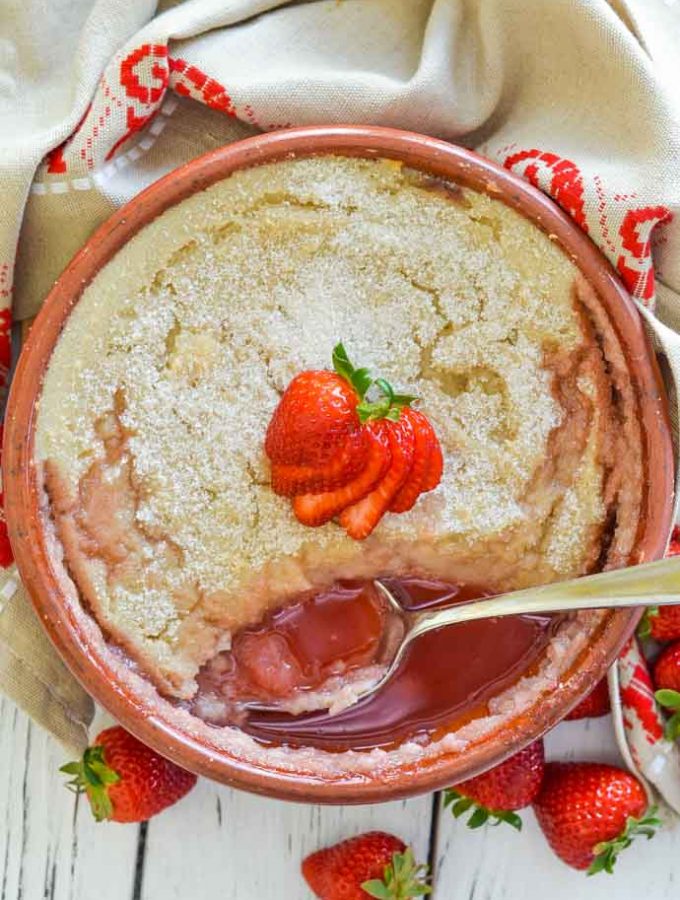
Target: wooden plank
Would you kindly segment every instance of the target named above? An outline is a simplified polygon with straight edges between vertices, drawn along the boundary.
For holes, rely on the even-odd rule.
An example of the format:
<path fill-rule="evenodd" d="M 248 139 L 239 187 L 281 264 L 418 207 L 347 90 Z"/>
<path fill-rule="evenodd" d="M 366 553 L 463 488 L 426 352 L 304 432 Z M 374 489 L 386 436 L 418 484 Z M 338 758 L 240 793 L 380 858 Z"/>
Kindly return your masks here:
<path fill-rule="evenodd" d="M 638 842 L 623 855 L 613 876 L 602 875 L 589 879 L 561 863 L 549 849 L 531 811 L 522 812 L 524 827 L 521 834 L 506 826 L 488 827 L 472 833 L 462 822 L 455 822 L 448 812 L 442 811 L 439 822 L 438 867 L 439 877 L 435 896 L 444 900 L 573 900 L 578 897 L 586 897 L 590 900 L 625 900 L 642 897 L 652 900 L 677 900 L 680 875 L 680 825 L 677 820 L 651 841 Z M 581 759 L 619 763 L 612 733 L 610 719 L 563 723 L 549 735 L 546 742 L 548 759 Z"/>
<path fill-rule="evenodd" d="M 203 900 L 217 896 L 238 900 L 310 900 L 298 870 L 302 857 L 315 848 L 371 828 L 391 830 L 413 844 L 420 859 L 427 857 L 432 805 L 432 797 L 369 807 L 323 807 L 286 804 L 233 791 L 204 781 L 180 804 L 150 822 L 147 828 L 94 823 L 88 808 L 63 789 L 63 778 L 57 771 L 64 757 L 55 742 L 5 699 L 0 704 L 0 899 L 7 900 Z M 438 880 L 434 897 L 444 900 L 566 900 L 586 895 L 589 900 L 635 900 L 642 895 L 658 900 L 675 899 L 680 871 L 680 826 L 626 851 L 613 878 L 588 879 L 562 865 L 547 848 L 531 813 L 524 813 L 525 828 L 521 835 L 504 826 L 472 832 L 443 812 L 439 820 Z M 560 725 L 548 738 L 549 758 L 584 758 L 617 761 L 609 719 Z"/>
<path fill-rule="evenodd" d="M 376 828 L 396 833 L 413 846 L 420 859 L 427 859 L 432 805 L 432 797 L 366 807 L 324 807 L 285 803 L 230 790 L 203 780 L 184 801 L 149 823 L 141 896 L 142 900 L 209 900 L 217 896 L 237 900 L 300 900 L 311 896 L 300 875 L 300 862 L 307 853 L 343 838 Z"/>
<path fill-rule="evenodd" d="M 2 699 L 0 705 L 0 896 L 4 900 L 114 900 L 131 896 L 138 828 L 95 823 L 87 806 L 64 788 L 65 778 L 57 770 L 65 760 L 62 750 L 47 733 L 30 723 L 29 719 L 9 701 Z"/>

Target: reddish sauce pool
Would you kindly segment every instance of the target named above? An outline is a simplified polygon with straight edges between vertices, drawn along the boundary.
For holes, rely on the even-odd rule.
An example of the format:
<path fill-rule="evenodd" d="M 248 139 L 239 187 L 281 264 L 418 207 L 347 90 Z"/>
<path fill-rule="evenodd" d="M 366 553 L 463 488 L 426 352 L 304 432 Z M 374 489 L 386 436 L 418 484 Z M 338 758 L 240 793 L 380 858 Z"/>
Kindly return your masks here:
<path fill-rule="evenodd" d="M 558 621 L 556 616 L 513 616 L 466 623 L 425 635 L 414 643 L 399 671 L 380 692 L 333 716 L 324 711 L 297 716 L 281 713 L 250 713 L 238 721 L 241 728 L 261 741 L 312 746 L 329 750 L 360 749 L 391 746 L 409 737 L 425 737 L 451 724 L 464 721 L 483 712 L 488 699 L 509 687 L 534 666 L 543 653 Z M 372 583 L 345 582 L 315 597 L 305 597 L 268 617 L 262 623 L 235 636 L 231 652 L 221 653 L 201 670 L 195 712 L 201 716 L 207 696 L 227 702 L 251 699 L 276 700 L 302 690 L 313 690 L 331 676 L 372 664 L 377 657 L 389 613 Z M 484 589 L 416 578 L 384 579 L 405 608 L 420 609 L 488 596 Z M 214 724 L 227 724 L 223 719 L 212 717 Z"/>

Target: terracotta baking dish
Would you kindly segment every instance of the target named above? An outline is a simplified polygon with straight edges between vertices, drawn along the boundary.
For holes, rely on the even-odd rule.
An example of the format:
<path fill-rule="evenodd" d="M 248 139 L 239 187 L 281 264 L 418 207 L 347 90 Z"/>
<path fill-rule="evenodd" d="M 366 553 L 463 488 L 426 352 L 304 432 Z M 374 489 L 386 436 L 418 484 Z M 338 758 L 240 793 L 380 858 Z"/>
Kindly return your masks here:
<path fill-rule="evenodd" d="M 394 158 L 434 176 L 447 178 L 502 199 L 551 235 L 578 266 L 599 295 L 624 348 L 638 394 L 645 441 L 647 482 L 635 558 L 640 562 L 663 556 L 671 523 L 674 463 L 666 402 L 659 371 L 633 303 L 611 267 L 585 234 L 543 194 L 507 171 L 469 151 L 426 136 L 377 127 L 334 126 L 301 128 L 247 139 L 205 155 L 161 179 L 113 215 L 74 258 L 48 296 L 20 358 L 10 395 L 5 436 L 4 484 L 9 532 L 20 573 L 49 635 L 73 673 L 103 706 L 141 739 L 185 767 L 236 787 L 285 799 L 332 803 L 357 803 L 393 799 L 432 790 L 473 775 L 513 753 L 557 723 L 604 673 L 639 620 L 639 610 L 611 612 L 559 690 L 498 733 L 468 747 L 463 753 L 449 753 L 378 776 L 360 774 L 327 780 L 257 767 L 213 748 L 178 728 L 160 706 L 152 705 L 115 677 L 106 652 L 65 602 L 46 547 L 39 509 L 40 491 L 33 459 L 34 421 L 43 375 L 64 323 L 85 287 L 130 237 L 169 207 L 239 169 L 296 155 L 330 153 Z"/>

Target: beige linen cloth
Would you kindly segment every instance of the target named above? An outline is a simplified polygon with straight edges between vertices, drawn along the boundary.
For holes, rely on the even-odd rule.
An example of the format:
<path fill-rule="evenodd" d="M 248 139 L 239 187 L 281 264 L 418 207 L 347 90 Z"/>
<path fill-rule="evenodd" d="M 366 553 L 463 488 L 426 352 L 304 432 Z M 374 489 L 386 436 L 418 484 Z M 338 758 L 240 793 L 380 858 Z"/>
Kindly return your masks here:
<path fill-rule="evenodd" d="M 195 0 L 157 5 L 151 0 L 78 0 L 51 4 L 36 0 L 0 0 L 0 305 L 12 304 L 15 321 L 34 316 L 54 279 L 90 233 L 116 208 L 158 177 L 198 154 L 258 130 L 321 122 L 373 123 L 412 129 L 471 146 L 529 179 L 553 196 L 604 250 L 641 304 L 675 373 L 680 370 L 680 177 L 680 53 L 680 2 L 665 0 L 325 0 L 291 3 L 268 0 Z M 83 746 L 94 707 L 60 662 L 37 622 L 12 565 L 0 572 L 0 687 L 72 751 Z M 0 363 L 7 363 L 7 316 L 0 306 Z"/>

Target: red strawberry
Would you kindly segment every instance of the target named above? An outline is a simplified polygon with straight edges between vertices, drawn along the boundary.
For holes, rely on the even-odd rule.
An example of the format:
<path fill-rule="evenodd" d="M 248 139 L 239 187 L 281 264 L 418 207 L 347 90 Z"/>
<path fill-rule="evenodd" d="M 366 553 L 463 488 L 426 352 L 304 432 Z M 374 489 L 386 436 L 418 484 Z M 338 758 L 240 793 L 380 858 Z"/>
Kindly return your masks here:
<path fill-rule="evenodd" d="M 676 525 L 673 530 L 665 556 L 670 558 L 671 556 L 680 555 L 680 526 Z"/>
<path fill-rule="evenodd" d="M 352 838 L 311 854 L 302 862 L 302 873 L 310 888 L 320 900 L 364 900 L 368 897 L 377 897 L 386 900 L 402 900 L 430 893 L 430 887 L 423 882 L 427 867 L 416 865 L 411 850 L 398 838 L 386 833 L 374 831 Z"/>
<path fill-rule="evenodd" d="M 642 637 L 651 637 L 660 642 L 666 642 L 680 639 L 680 605 L 658 607 L 649 607 L 641 624 L 639 632 Z"/>
<path fill-rule="evenodd" d="M 657 660 L 654 666 L 654 683 L 657 689 L 667 689 L 680 692 L 680 640 L 665 648 Z"/>
<path fill-rule="evenodd" d="M 277 463 L 272 464 L 272 487 L 276 494 L 288 497 L 309 492 L 324 492 L 343 486 L 356 478 L 367 465 L 369 444 L 364 429 L 350 434 L 337 449 L 337 456 L 323 465 L 297 465 Z"/>
<path fill-rule="evenodd" d="M 359 396 L 353 386 L 337 373 L 322 370 L 302 372 L 293 379 L 283 394 L 268 426 L 265 443 L 265 450 L 272 463 L 299 466 L 324 466 L 335 459 L 339 447 L 344 447 L 348 437 L 360 430 L 361 424 L 356 409 L 359 402 Z"/>
<path fill-rule="evenodd" d="M 118 822 L 138 822 L 145 821 L 177 802 L 191 790 L 197 781 L 196 775 L 179 767 L 139 741 L 120 726 L 115 726 L 101 732 L 92 746 L 86 749 L 82 760 L 64 765 L 59 770 L 74 777 L 68 784 L 77 792 L 85 791 L 97 822 L 107 819 Z"/>
<path fill-rule="evenodd" d="M 370 444 L 368 459 L 365 468 L 352 481 L 338 488 L 321 493 L 311 493 L 299 495 L 293 498 L 293 510 L 298 520 L 303 524 L 309 526 L 319 526 L 329 521 L 344 509 L 364 497 L 384 475 L 390 465 L 391 457 L 386 425 L 383 420 L 367 423 L 365 433 Z"/>
<path fill-rule="evenodd" d="M 654 816 L 655 810 L 648 810 L 648 801 L 643 787 L 633 775 L 613 766 L 595 763 L 550 763 L 546 765 L 543 786 L 533 805 L 540 826 L 554 852 L 567 864 L 577 869 L 588 870 L 588 875 L 603 871 L 611 873 L 619 853 L 631 844 L 636 835 L 653 836 L 655 828 L 661 823 Z"/>
<path fill-rule="evenodd" d="M 603 678 L 595 687 L 565 718 L 568 720 L 577 720 L 587 718 L 594 718 L 604 716 L 610 712 L 610 699 L 607 679 Z"/>
<path fill-rule="evenodd" d="M 387 510 L 392 499 L 405 481 L 412 465 L 414 450 L 414 434 L 409 419 L 402 415 L 397 422 L 388 422 L 388 434 L 391 456 L 390 468 L 374 489 L 361 500 L 341 512 L 339 521 L 349 536 L 357 540 L 362 540 L 369 536 Z"/>
<path fill-rule="evenodd" d="M 474 810 L 467 823 L 470 828 L 477 828 L 492 820 L 494 824 L 505 822 L 520 830 L 522 826 L 521 819 L 514 811 L 530 805 L 537 795 L 541 787 L 545 764 L 543 740 L 538 740 L 489 771 L 459 784 L 445 792 L 444 804 L 451 807 L 452 814 L 458 818 L 470 810 Z"/>
<path fill-rule="evenodd" d="M 641 638 L 647 638 L 651 637 L 660 642 L 670 641 L 680 639 L 680 605 L 674 606 L 651 606 L 647 609 L 638 629 L 638 633 Z M 669 557 L 680 555 L 680 526 L 675 526 L 672 533 L 668 548 L 665 555 Z"/>
<path fill-rule="evenodd" d="M 406 512 L 412 508 L 420 494 L 437 486 L 442 474 L 441 461 L 442 457 L 438 439 L 430 422 L 422 412 L 406 407 L 401 412 L 401 417 L 408 419 L 414 431 L 414 455 L 412 467 L 405 482 L 393 498 L 389 506 L 389 511 L 397 513 Z"/>
<path fill-rule="evenodd" d="M 658 702 L 671 713 L 666 725 L 665 733 L 668 740 L 675 740 L 680 739 L 680 640 L 665 649 L 658 659 L 654 667 L 654 682 L 657 690 L 655 695 Z"/>
<path fill-rule="evenodd" d="M 440 443 L 435 432 L 435 438 L 428 465 L 426 474 L 421 487 L 421 493 L 429 492 L 437 487 L 440 483 L 443 472 L 443 466 L 444 464 L 442 451 Z"/>

